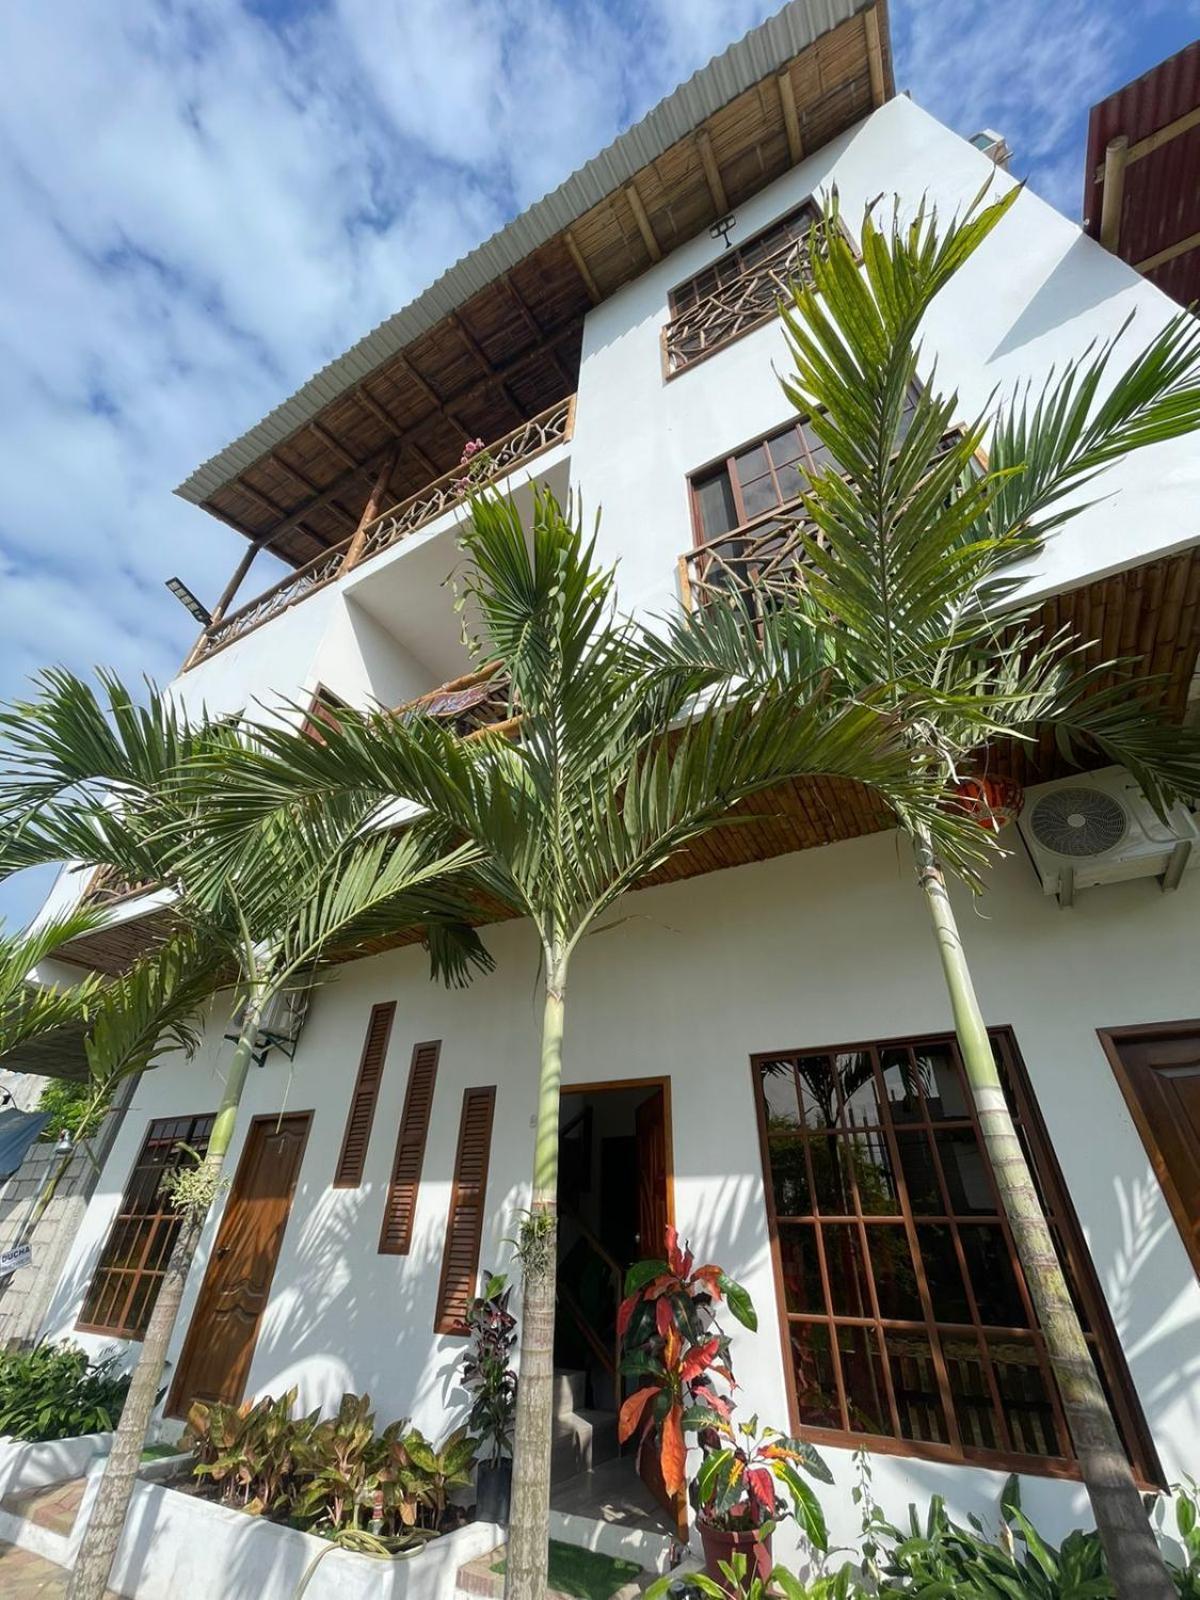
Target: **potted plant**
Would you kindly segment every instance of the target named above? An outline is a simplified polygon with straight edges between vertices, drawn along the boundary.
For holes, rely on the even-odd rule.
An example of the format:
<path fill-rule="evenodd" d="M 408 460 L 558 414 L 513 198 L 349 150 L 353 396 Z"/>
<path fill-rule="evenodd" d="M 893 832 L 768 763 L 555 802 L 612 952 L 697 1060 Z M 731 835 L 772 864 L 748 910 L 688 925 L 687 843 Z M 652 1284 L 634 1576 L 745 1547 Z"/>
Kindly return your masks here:
<path fill-rule="evenodd" d="M 478 1439 L 480 1456 L 476 1482 L 476 1516 L 481 1521 L 508 1524 L 512 1466 L 511 1456 L 518 1380 L 510 1360 L 516 1340 L 515 1319 L 507 1309 L 512 1291 L 504 1274 L 489 1274 L 483 1294 L 472 1302 L 465 1317 L 470 1340 L 464 1359 L 463 1384 L 473 1399 L 467 1425 Z"/>
<path fill-rule="evenodd" d="M 641 1381 L 621 1407 L 618 1432 L 623 1442 L 637 1432 L 639 1463 L 644 1450 L 654 1450 L 664 1486 L 674 1496 L 686 1487 L 687 1434 L 692 1434 L 704 1455 L 690 1495 L 696 1513 L 710 1579 L 719 1585 L 733 1568 L 765 1583 L 771 1574 L 771 1534 L 780 1517 L 794 1514 L 816 1549 L 824 1550 L 828 1539 L 819 1503 L 799 1471 L 832 1483 L 828 1468 L 812 1446 L 758 1425 L 756 1416 L 746 1425 L 733 1424 L 733 1378 L 728 1337 L 717 1324 L 716 1311 L 722 1302 L 745 1328 L 756 1332 L 758 1322 L 748 1293 L 715 1264 L 695 1266 L 693 1254 L 668 1227 L 665 1239 L 665 1259 L 640 1262 L 629 1269 L 617 1326 L 623 1342 L 622 1374 Z"/>

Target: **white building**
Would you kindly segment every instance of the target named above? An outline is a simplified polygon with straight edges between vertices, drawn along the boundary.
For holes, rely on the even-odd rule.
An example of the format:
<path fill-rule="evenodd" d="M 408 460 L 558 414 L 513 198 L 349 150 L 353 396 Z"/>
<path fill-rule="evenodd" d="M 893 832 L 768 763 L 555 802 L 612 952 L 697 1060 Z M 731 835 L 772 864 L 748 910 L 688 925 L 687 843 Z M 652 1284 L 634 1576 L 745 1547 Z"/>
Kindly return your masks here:
<path fill-rule="evenodd" d="M 467 671 L 449 588 L 460 508 L 440 476 L 473 436 L 504 443 L 518 494 L 532 475 L 602 511 L 601 555 L 618 560 L 622 605 L 652 615 L 694 601 L 707 558 L 695 546 L 775 510 L 784 490 L 750 447 L 797 427 L 773 370 L 787 363 L 768 269 L 793 259 L 796 214 L 835 184 L 850 228 L 875 196 L 960 208 L 994 170 L 985 156 L 892 90 L 886 24 L 869 0 L 794 1 L 189 479 L 181 491 L 303 571 L 246 608 L 222 610 L 176 682 L 183 703 L 221 713 L 270 696 L 398 705 Z M 566 1052 L 563 1280 L 591 1305 L 612 1300 L 592 1235 L 623 1265 L 661 1214 L 752 1291 L 761 1328 L 733 1342 L 745 1407 L 818 1443 L 838 1475 L 825 1500 L 837 1537 L 854 1536 L 852 1445 L 872 1452 L 876 1500 L 893 1514 L 939 1491 L 955 1513 L 992 1516 L 1005 1475 L 1018 1469 L 1033 1518 L 1058 1533 L 1089 1519 L 1037 1335 L 967 1113 L 934 946 L 899 837 L 808 790 L 793 793 L 785 816 L 700 850 L 687 878 L 640 891 L 621 927 L 585 945 L 575 964 Z M 191 1393 L 235 1398 L 298 1387 L 305 1407 L 367 1389 L 380 1410 L 440 1435 L 458 1415 L 460 1262 L 501 1267 L 529 1186 L 537 1054 L 536 949 L 528 928 L 511 922 L 486 930 L 497 970 L 461 994 L 431 986 L 421 951 L 401 948 L 352 964 L 318 994 L 292 1066 L 275 1053 L 252 1074 L 230 1163 L 237 1176 L 207 1229 L 176 1332 L 171 1409 Z M 1068 910 L 1049 894 L 1015 834 L 979 911 L 959 906 L 987 1018 L 1002 1042 L 1024 1123 L 1135 1464 L 1149 1484 L 1195 1471 L 1200 1409 L 1200 1030 L 1196 946 L 1200 875 L 1165 893 L 1154 873 L 1080 891 Z M 924 351 L 971 416 L 996 387 L 1034 380 L 1135 317 L 1130 350 L 1173 315 L 1164 296 L 1028 192 L 929 315 Z M 1200 639 L 1200 448 L 1190 440 L 1149 450 L 1108 475 L 1105 497 L 1071 524 L 1028 578 L 1049 623 L 1073 619 L 1113 648 L 1149 649 L 1184 709 Z M 164 1247 L 153 1162 L 175 1139 L 202 1140 L 228 1052 L 221 1018 L 196 1062 L 158 1067 L 140 1082 L 62 1276 L 46 1328 L 104 1348 L 143 1327 Z M 764 1113 L 797 1118 L 794 1066 L 833 1050 L 855 1081 L 854 1114 L 877 1185 L 872 1221 L 816 1217 L 827 1138 L 766 1144 Z M 589 1413 L 612 1411 L 603 1316 L 581 1337 L 564 1300 L 561 1361 L 588 1374 L 576 1400 Z M 89 949 L 109 961 L 134 945 L 147 903 L 133 899 Z M 904 1098 L 896 1062 L 911 1049 L 923 1059 L 924 1101 Z M 459 1148 L 464 1127 L 481 1137 L 487 1160 L 472 1167 Z"/>

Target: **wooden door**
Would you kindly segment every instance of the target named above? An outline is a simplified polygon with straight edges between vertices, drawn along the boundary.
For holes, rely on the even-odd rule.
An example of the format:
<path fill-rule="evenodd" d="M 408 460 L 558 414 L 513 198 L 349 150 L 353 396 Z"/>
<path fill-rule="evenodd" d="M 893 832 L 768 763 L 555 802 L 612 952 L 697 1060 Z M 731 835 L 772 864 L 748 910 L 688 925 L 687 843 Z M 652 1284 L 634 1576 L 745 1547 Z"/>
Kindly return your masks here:
<path fill-rule="evenodd" d="M 668 1222 L 665 1096 L 659 1087 L 635 1110 L 638 1186 L 638 1246 L 640 1258 L 657 1258 L 663 1254 L 665 1230 Z"/>
<path fill-rule="evenodd" d="M 267 1303 L 309 1131 L 311 1112 L 256 1118 L 251 1125 L 183 1349 L 167 1408 L 168 1415 L 183 1416 L 193 1401 L 239 1403 L 242 1398 L 261 1319 Z"/>
<path fill-rule="evenodd" d="M 665 1251 L 664 1235 L 669 1219 L 667 1183 L 668 1165 L 665 1095 L 661 1086 L 636 1108 L 635 1121 L 637 1152 L 639 1252 L 641 1258 L 660 1257 Z M 643 1450 L 639 1462 L 639 1472 L 645 1486 L 671 1517 L 678 1537 L 687 1540 L 687 1496 L 669 1494 L 663 1482 L 655 1451 Z"/>
<path fill-rule="evenodd" d="M 1198 1274 L 1200 1270 L 1200 1024 L 1190 1023 L 1140 1030 L 1118 1030 L 1103 1036 L 1107 1051 L 1170 1208 Z"/>

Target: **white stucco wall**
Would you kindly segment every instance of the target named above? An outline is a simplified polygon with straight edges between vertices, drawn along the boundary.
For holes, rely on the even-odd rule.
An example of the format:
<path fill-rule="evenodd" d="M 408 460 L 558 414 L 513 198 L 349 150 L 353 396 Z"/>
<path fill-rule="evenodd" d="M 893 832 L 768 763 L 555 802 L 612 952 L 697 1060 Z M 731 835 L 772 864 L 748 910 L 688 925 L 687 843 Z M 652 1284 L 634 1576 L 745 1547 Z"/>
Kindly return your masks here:
<path fill-rule="evenodd" d="M 370 1390 L 383 1417 L 408 1414 L 433 1434 L 450 1425 L 461 1342 L 432 1335 L 434 1303 L 463 1088 L 498 1084 L 481 1267 L 503 1264 L 530 1173 L 538 1008 L 535 952 L 526 928 L 511 923 L 488 931 L 499 969 L 463 994 L 432 987 L 420 951 L 399 951 L 351 965 L 317 999 L 293 1069 L 278 1059 L 251 1075 L 232 1161 L 254 1114 L 312 1109 L 313 1126 L 249 1387 L 271 1393 L 298 1383 L 303 1405 L 332 1404 L 346 1387 Z M 923 909 L 896 835 L 879 835 L 635 895 L 626 922 L 580 947 L 571 982 L 565 1082 L 670 1076 L 676 1220 L 704 1258 L 717 1259 L 750 1287 L 760 1315 L 759 1334 L 736 1333 L 735 1357 L 747 1407 L 783 1424 L 787 1415 L 747 1057 L 754 1052 L 948 1030 L 951 1022 Z M 1200 1425 L 1200 1289 L 1096 1037 L 1096 1028 L 1195 1016 L 1198 874 L 1171 897 L 1145 881 L 1085 893 L 1071 912 L 1044 898 L 1023 857 L 1004 865 L 978 912 L 960 908 L 988 1022 L 1013 1026 L 1073 1196 L 1168 1477 L 1197 1468 L 1194 1442 Z M 62 1282 L 49 1327 L 68 1332 L 149 1118 L 214 1107 L 225 1046 L 218 1042 L 189 1065 L 158 1068 L 141 1082 Z M 411 1254 L 397 1258 L 376 1253 L 381 1213 L 413 1043 L 433 1037 L 444 1040 Z M 329 1189 L 370 1006 L 386 998 L 399 1003 L 361 1188 Z M 992 1511 L 1003 1475 L 877 1456 L 876 1494 L 889 1511 L 938 1489 L 958 1511 Z M 1029 1479 L 1025 1504 L 1054 1531 L 1087 1519 L 1076 1485 Z M 213 1221 L 188 1288 L 173 1353 L 180 1348 L 216 1227 Z M 848 1493 L 825 1494 L 841 1537 L 855 1528 Z M 829 1451 L 845 1480 L 850 1457 Z"/>
<path fill-rule="evenodd" d="M 593 310 L 586 321 L 571 482 L 589 507 L 603 510 L 601 555 L 620 558 L 622 604 L 659 613 L 675 603 L 677 557 L 693 545 L 686 477 L 699 467 L 785 422 L 794 414 L 772 369 L 790 370 L 782 325 L 773 321 L 674 378 L 663 380 L 660 345 L 670 289 L 720 256 L 722 245 L 702 233 Z M 1029 191 L 936 302 L 923 329 L 923 373 L 937 360 L 939 385 L 959 393 L 962 420 L 974 419 L 997 385 L 1005 392 L 1027 378 L 1040 382 L 1052 367 L 1113 336 L 1132 312 L 1136 320 L 1122 343 L 1130 357 L 1178 312 L 1178 306 Z M 945 218 L 968 203 L 990 176 L 997 195 L 1013 183 L 984 156 L 905 98 L 897 98 L 739 207 L 732 244 L 743 242 L 805 199 L 837 187 L 845 222 L 856 237 L 865 204 L 879 197 L 885 222 L 897 193 L 908 217 L 925 194 Z M 1093 489 L 1112 496 L 1074 522 L 1037 561 L 1035 590 L 1051 592 L 1194 541 L 1199 533 L 1200 452 L 1186 440 L 1147 451 L 1106 475 Z"/>

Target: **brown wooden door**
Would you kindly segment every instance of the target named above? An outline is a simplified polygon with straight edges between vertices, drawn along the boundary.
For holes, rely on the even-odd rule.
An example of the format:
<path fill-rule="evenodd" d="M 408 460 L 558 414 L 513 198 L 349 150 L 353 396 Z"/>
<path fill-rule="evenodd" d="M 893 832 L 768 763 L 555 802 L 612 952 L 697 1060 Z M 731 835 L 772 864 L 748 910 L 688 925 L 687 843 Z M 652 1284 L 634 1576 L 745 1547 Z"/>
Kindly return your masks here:
<path fill-rule="evenodd" d="M 668 1220 L 665 1098 L 660 1087 L 635 1110 L 635 1125 L 637 1150 L 639 1251 L 642 1258 L 657 1258 L 663 1254 L 665 1230 Z"/>
<path fill-rule="evenodd" d="M 1164 1026 L 1139 1032 L 1120 1030 L 1103 1037 L 1133 1116 L 1195 1268 L 1200 1275 L 1200 1024 Z"/>
<path fill-rule="evenodd" d="M 188 1332 L 167 1407 L 168 1415 L 183 1415 L 194 1400 L 237 1404 L 242 1398 L 261 1318 L 265 1310 L 311 1123 L 311 1112 L 256 1118 L 251 1127 Z"/>
<path fill-rule="evenodd" d="M 669 1220 L 667 1182 L 668 1164 L 665 1096 L 662 1088 L 658 1088 L 635 1111 L 635 1124 L 637 1152 L 639 1252 L 642 1258 L 658 1258 L 665 1252 L 664 1234 Z M 672 1518 L 678 1537 L 686 1539 L 687 1504 L 685 1495 L 673 1496 L 665 1489 L 655 1450 L 642 1450 L 639 1462 L 639 1473 L 646 1487 Z"/>

